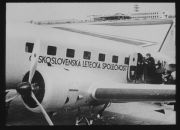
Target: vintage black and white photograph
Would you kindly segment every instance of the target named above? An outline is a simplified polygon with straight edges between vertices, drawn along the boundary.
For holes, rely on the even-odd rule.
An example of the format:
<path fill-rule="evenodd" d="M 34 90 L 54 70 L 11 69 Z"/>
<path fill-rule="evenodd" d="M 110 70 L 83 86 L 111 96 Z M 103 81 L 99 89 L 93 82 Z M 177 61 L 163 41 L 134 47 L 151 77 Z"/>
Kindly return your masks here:
<path fill-rule="evenodd" d="M 101 3 L 81 2 L 66 3 L 61 2 L 53 3 L 48 2 L 24 3 L 6 3 L 6 22 L 5 53 L 6 103 L 6 126 L 27 126 L 38 125 L 42 126 L 53 125 L 55 126 L 68 125 L 76 126 L 81 125 L 176 125 L 176 101 L 175 97 L 176 91 L 176 45 L 175 41 L 176 33 L 176 15 L 175 8 L 176 4 L 172 2 L 141 3 L 125 2 L 105 2 Z"/>

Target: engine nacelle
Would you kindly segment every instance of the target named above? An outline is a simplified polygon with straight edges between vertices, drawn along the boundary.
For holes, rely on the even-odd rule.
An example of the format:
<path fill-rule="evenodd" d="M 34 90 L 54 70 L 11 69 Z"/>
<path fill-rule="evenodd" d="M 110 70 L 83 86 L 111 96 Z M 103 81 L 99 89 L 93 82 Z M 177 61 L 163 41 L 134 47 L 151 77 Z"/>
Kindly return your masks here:
<path fill-rule="evenodd" d="M 34 92 L 35 95 L 47 112 L 50 111 L 57 111 L 64 106 L 66 101 L 67 97 L 68 90 L 72 83 L 69 79 L 73 79 L 68 71 L 62 68 L 63 69 L 61 69 L 54 67 L 40 66 L 42 67 L 37 68 L 34 76 L 32 80 L 32 84 L 36 82 L 39 88 L 38 90 Z M 40 112 L 40 109 L 35 102 L 31 97 L 27 98 L 28 97 L 22 97 L 23 99 L 24 105 L 30 110 L 34 112 Z M 28 78 L 29 72 L 24 76 L 23 81 L 24 82 L 28 80 Z"/>

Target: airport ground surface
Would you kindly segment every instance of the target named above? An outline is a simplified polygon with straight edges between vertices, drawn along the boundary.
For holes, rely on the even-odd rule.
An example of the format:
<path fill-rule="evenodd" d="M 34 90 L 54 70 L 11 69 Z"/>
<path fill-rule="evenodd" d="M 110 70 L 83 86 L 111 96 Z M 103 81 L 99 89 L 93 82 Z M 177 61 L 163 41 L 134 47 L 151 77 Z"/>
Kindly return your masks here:
<path fill-rule="evenodd" d="M 144 103 L 139 103 L 135 102 L 133 103 L 113 103 L 104 111 L 102 119 L 94 119 L 93 125 L 152 125 L 165 125 L 176 124 L 176 114 L 171 106 L 170 107 L 166 107 L 165 111 L 165 115 L 161 113 L 153 111 L 159 109 L 162 107 L 156 105 Z M 7 121 L 6 125 L 8 126 L 12 126 L 27 125 L 25 126 L 34 125 L 48 125 L 46 121 L 41 113 L 34 113 L 26 109 L 21 100 L 20 96 L 14 100 L 11 104 L 9 110 L 8 116 L 7 117 Z M 75 121 L 75 114 L 77 113 L 60 113 L 51 118 L 53 122 L 56 125 L 74 125 Z"/>

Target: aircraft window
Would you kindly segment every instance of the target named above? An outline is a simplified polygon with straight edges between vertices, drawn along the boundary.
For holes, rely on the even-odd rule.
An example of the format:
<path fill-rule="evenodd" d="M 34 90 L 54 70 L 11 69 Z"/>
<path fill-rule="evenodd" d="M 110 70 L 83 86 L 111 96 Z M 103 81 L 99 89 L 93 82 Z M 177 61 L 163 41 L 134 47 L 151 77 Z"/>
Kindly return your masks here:
<path fill-rule="evenodd" d="M 112 59 L 113 64 L 114 63 L 118 63 L 118 56 L 113 56 Z"/>
<path fill-rule="evenodd" d="M 90 60 L 91 54 L 91 52 L 85 51 L 84 52 L 83 58 L 86 59 Z"/>
<path fill-rule="evenodd" d="M 129 62 L 129 57 L 125 57 L 124 65 L 125 64 L 127 64 L 128 66 Z"/>
<path fill-rule="evenodd" d="M 25 52 L 32 53 L 33 48 L 34 44 L 35 43 L 26 42 L 25 51 Z"/>
<path fill-rule="evenodd" d="M 67 57 L 73 58 L 74 56 L 75 50 L 73 49 L 67 49 L 66 56 Z"/>
<path fill-rule="evenodd" d="M 47 50 L 47 54 L 50 55 L 56 55 L 56 52 L 57 48 L 53 46 L 48 46 Z"/>
<path fill-rule="evenodd" d="M 105 54 L 99 53 L 99 59 L 97 60 L 101 61 L 105 61 Z"/>

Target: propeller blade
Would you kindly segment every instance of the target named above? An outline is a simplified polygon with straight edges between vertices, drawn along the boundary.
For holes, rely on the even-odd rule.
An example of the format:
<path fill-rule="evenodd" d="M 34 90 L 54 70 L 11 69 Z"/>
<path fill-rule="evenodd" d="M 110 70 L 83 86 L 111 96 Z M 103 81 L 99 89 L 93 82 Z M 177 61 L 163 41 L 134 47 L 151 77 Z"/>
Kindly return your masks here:
<path fill-rule="evenodd" d="M 16 98 L 19 94 L 17 93 L 15 96 L 6 100 L 6 103 L 9 103 Z"/>
<path fill-rule="evenodd" d="M 36 98 L 34 94 L 33 93 L 32 91 L 32 97 L 36 102 L 40 108 L 45 118 L 49 125 L 52 125 L 50 126 L 54 125 L 51 120 L 50 118 L 42 106 Z"/>
<path fill-rule="evenodd" d="M 31 82 L 33 77 L 36 69 L 39 55 L 40 46 L 40 42 L 41 41 L 37 40 L 34 45 L 34 46 L 31 58 L 31 63 L 30 70 L 29 79 L 28 80 L 30 84 Z"/>

